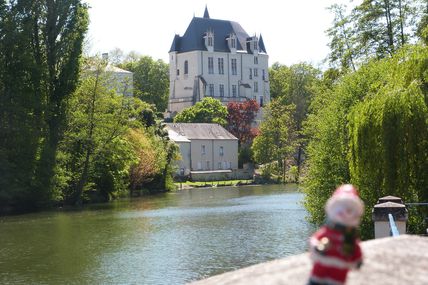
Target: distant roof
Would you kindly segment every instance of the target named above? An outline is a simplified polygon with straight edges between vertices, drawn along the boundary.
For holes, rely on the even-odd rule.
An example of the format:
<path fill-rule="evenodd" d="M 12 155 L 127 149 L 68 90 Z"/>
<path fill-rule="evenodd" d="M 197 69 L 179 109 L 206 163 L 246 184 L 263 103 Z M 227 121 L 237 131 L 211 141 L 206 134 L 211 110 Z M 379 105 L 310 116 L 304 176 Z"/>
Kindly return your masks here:
<path fill-rule="evenodd" d="M 185 137 L 190 140 L 195 139 L 209 139 L 232 140 L 237 140 L 237 138 L 221 126 L 219 124 L 199 123 L 167 123 L 166 126 L 168 130 L 171 130 L 180 135 Z M 174 140 L 171 136 L 169 137 Z"/>
<path fill-rule="evenodd" d="M 204 43 L 204 37 L 207 31 L 213 31 L 214 35 L 214 51 L 223 52 L 230 52 L 226 39 L 233 33 L 237 36 L 237 50 L 243 50 L 247 51 L 247 39 L 251 37 L 246 32 L 239 23 L 233 21 L 213 19 L 210 18 L 206 7 L 203 18 L 195 17 L 192 20 L 183 36 L 175 35 L 169 52 L 175 51 L 178 52 L 186 52 L 198 50 L 207 50 Z M 259 48 L 261 52 L 266 52 L 262 37 L 259 41 Z"/>

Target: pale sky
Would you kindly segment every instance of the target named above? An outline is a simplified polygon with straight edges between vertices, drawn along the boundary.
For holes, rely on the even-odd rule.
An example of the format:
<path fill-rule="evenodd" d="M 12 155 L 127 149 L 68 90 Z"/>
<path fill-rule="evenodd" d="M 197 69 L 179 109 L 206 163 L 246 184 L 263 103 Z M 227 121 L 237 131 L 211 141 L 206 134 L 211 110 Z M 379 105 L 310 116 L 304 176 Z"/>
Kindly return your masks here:
<path fill-rule="evenodd" d="M 90 25 L 88 34 L 91 54 L 107 52 L 115 48 L 119 48 L 125 52 L 135 51 L 141 54 L 168 61 L 168 52 L 175 34 L 183 35 L 193 16 L 202 17 L 205 5 L 207 5 L 210 17 L 214 19 L 230 20 L 238 22 L 250 36 L 254 34 L 262 34 L 269 57 L 269 65 L 278 62 L 288 65 L 304 61 L 318 66 L 327 55 L 329 51 L 327 46 L 328 40 L 324 31 L 331 26 L 333 15 L 325 8 L 335 3 L 341 3 L 352 6 L 361 1 L 339 0 L 244 0 L 155 0 L 151 1 L 143 0 L 85 0 L 90 6 Z"/>

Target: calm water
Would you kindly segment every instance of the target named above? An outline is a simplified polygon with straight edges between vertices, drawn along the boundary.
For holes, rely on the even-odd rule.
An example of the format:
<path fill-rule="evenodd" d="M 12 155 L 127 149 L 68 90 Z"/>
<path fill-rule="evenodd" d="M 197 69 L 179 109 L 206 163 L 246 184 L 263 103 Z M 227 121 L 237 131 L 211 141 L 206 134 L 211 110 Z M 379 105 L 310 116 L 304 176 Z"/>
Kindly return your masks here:
<path fill-rule="evenodd" d="M 62 211 L 0 218 L 0 284 L 181 284 L 257 263 L 303 252 L 306 248 L 307 238 L 314 229 L 305 220 L 306 211 L 300 205 L 303 194 L 297 192 L 296 186 L 254 186 L 250 187 L 204 189 L 188 190 L 129 201 L 121 201 L 102 206 L 87 208 L 82 211 Z"/>

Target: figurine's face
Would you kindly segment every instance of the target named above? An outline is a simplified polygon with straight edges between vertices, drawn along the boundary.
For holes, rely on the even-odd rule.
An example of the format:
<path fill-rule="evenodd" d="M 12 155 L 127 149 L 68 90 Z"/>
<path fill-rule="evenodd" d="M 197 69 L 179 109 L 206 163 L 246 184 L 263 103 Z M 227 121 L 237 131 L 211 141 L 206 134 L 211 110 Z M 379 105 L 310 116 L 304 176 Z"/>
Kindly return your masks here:
<path fill-rule="evenodd" d="M 336 203 L 332 204 L 327 213 L 329 219 L 334 222 L 339 223 L 346 226 L 353 227 L 357 227 L 360 222 L 360 218 L 362 214 L 361 209 L 355 202 L 347 199 L 343 199 L 335 202 Z"/>

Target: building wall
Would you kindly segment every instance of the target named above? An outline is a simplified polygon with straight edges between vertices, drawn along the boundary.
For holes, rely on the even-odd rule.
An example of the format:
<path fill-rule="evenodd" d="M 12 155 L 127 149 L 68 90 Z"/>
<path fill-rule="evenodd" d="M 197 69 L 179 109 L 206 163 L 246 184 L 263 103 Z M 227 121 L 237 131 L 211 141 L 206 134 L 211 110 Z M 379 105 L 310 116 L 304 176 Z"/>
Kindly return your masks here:
<path fill-rule="evenodd" d="M 390 226 L 389 221 L 375 221 L 375 238 L 379 238 L 388 237 L 390 236 Z M 406 222 L 404 221 L 396 221 L 396 225 L 400 235 L 406 234 Z"/>
<path fill-rule="evenodd" d="M 249 54 L 245 52 L 220 52 L 198 51 L 192 51 L 183 53 L 170 52 L 170 95 L 169 110 L 173 113 L 181 111 L 182 109 L 193 105 L 195 82 L 198 76 L 202 76 L 206 82 L 205 91 L 203 87 L 200 88 L 200 97 L 195 100 L 199 101 L 205 96 L 210 96 L 209 84 L 214 84 L 214 98 L 221 100 L 225 105 L 230 101 L 242 101 L 242 96 L 251 99 L 255 99 L 260 104 L 265 104 L 270 101 L 270 97 L 268 71 L 268 55 L 263 53 L 259 54 Z M 218 58 L 223 58 L 223 63 L 224 74 L 219 74 Z M 237 65 L 237 73 L 235 76 L 232 71 L 232 59 L 236 59 Z M 213 59 L 213 73 L 209 73 L 209 66 L 208 61 L 211 56 Z M 220 89 L 220 84 L 224 85 L 224 96 L 221 98 Z M 188 74 L 184 73 L 184 67 L 186 59 L 188 63 Z M 237 89 L 236 97 L 233 97 L 233 84 Z M 258 90 L 253 89 L 255 81 L 258 86 Z M 250 88 L 243 87 L 242 84 L 248 84 Z M 257 56 L 258 63 L 256 64 L 254 60 Z M 253 72 L 257 68 L 257 75 Z M 263 71 L 265 75 L 263 79 Z M 177 69 L 179 73 L 177 76 Z"/>
<path fill-rule="evenodd" d="M 190 172 L 191 150 L 190 152 L 191 143 L 189 142 L 176 142 L 176 143 L 179 147 L 180 154 L 181 156 L 181 160 L 177 162 L 177 173 L 180 175 L 188 175 L 191 173 Z"/>
<path fill-rule="evenodd" d="M 202 170 L 207 171 L 211 170 L 228 169 L 238 169 L 238 140 L 191 140 L 191 170 Z M 221 155 L 220 151 L 220 147 L 223 147 L 223 155 Z M 221 163 L 221 168 L 219 168 L 219 163 Z"/>

